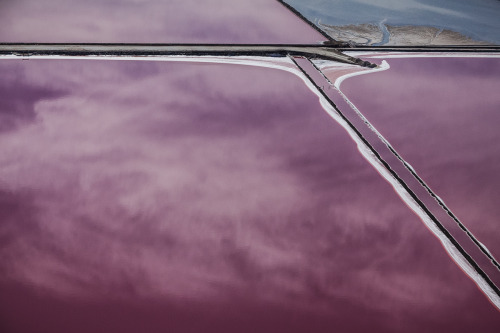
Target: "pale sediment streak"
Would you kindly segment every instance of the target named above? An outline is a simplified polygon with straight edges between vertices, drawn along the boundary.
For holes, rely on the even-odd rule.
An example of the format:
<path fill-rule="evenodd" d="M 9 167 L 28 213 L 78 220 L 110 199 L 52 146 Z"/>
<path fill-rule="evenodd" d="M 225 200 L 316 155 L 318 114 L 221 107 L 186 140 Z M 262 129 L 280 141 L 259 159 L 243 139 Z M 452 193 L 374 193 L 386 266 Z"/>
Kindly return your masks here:
<path fill-rule="evenodd" d="M 352 57 L 364 57 L 374 59 L 381 59 L 404 58 L 500 58 L 500 53 L 495 53 L 479 52 L 475 53 L 467 52 L 424 52 L 426 51 L 415 53 L 410 52 L 386 51 L 349 51 L 344 53 Z"/>
<path fill-rule="evenodd" d="M 379 68 L 374 68 L 369 70 L 367 69 L 360 71 L 347 74 L 341 76 L 335 80 L 334 85 L 343 97 L 351 104 L 345 96 L 340 90 L 340 86 L 343 81 L 348 78 L 365 74 L 370 74 L 375 72 L 384 71 L 390 69 L 390 66 L 384 59 L 381 64 L 377 67 Z"/>
<path fill-rule="evenodd" d="M 108 56 L 104 55 L 94 56 L 60 56 L 56 55 L 50 56 L 41 56 L 33 55 L 26 57 L 22 57 L 15 55 L 0 55 L 0 60 L 97 60 L 142 61 L 177 62 L 211 63 L 218 64 L 234 64 L 278 69 L 291 72 L 297 75 L 298 70 L 294 69 L 295 66 L 289 58 L 285 57 L 270 57 L 248 56 L 189 56 L 179 55 L 157 56 Z"/>

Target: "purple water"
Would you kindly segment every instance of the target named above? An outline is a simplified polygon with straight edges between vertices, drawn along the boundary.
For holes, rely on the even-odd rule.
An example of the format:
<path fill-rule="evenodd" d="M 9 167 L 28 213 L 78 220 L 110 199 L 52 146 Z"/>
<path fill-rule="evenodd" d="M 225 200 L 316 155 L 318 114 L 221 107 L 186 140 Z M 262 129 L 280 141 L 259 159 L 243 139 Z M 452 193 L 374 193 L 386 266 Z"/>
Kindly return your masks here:
<path fill-rule="evenodd" d="M 273 0 L 206 0 L 202 1 L 188 0 L 130 0 L 112 1 L 92 0 L 88 1 L 68 0 L 47 0 L 42 2 L 34 0 L 0 1 L 0 18 L 2 25 L 0 32 L 0 42 L 13 42 L 90 43 L 316 43 L 326 39 L 278 2 Z"/>
<path fill-rule="evenodd" d="M 12 124 L 0 132 L 0 294 L 0 322 L 4 332 L 96 332 L 176 331 L 243 332 L 268 331 L 277 332 L 390 331 L 497 331 L 500 326 L 498 312 L 450 259 L 438 241 L 400 200 L 393 190 L 361 156 L 352 140 L 321 108 L 317 99 L 297 77 L 282 71 L 234 65 L 92 60 L 7 60 L 0 63 L 2 96 L 1 115 Z"/>
<path fill-rule="evenodd" d="M 444 201 L 458 217 L 496 257 L 500 257 L 500 232 L 498 218 L 500 214 L 500 179 L 497 166 L 500 162 L 500 133 L 497 125 L 500 120 L 500 97 L 497 92 L 500 69 L 500 58 L 453 58 L 438 58 L 388 59 L 391 68 L 387 71 L 350 78 L 342 83 L 341 89 L 369 120 L 389 141 L 414 168 L 417 172 Z"/>

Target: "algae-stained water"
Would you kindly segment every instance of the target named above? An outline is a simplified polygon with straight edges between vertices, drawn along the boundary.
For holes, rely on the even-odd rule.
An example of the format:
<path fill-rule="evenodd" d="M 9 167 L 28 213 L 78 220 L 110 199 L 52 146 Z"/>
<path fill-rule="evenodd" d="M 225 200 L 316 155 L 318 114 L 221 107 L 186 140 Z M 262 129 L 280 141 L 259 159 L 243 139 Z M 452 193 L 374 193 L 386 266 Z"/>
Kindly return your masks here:
<path fill-rule="evenodd" d="M 35 43 L 211 43 L 317 43 L 325 39 L 307 24 L 303 22 L 281 4 L 273 0 L 206 0 L 202 1 L 188 0 L 122 0 L 118 1 L 108 0 L 46 0 L 42 2 L 34 0 L 0 0 L 0 20 L 2 24 L 0 31 L 0 42 L 16 43 L 20 42 Z"/>
<path fill-rule="evenodd" d="M 323 111 L 316 98 L 299 79 L 283 71 L 234 65 L 172 63 L 144 61 L 60 60 L 3 60 L 1 65 L 2 110 L 13 124 L 0 132 L 0 243 L 0 323 L 4 332 L 73 331 L 134 332 L 145 327 L 151 332 L 204 330 L 218 332 L 248 331 L 301 332 L 309 331 L 330 332 L 332 328 L 359 331 L 471 331 L 497 331 L 500 324 L 496 310 L 445 253 L 439 242 L 398 198 L 392 189 L 360 155 L 350 137 Z"/>
<path fill-rule="evenodd" d="M 492 44 L 500 44 L 500 38 L 498 34 L 500 27 L 500 2 L 493 0 L 480 0 L 476 1 L 460 0 L 443 0 L 439 1 L 423 0 L 285 0 L 286 3 L 292 6 L 311 21 L 335 38 L 344 41 L 352 40 L 361 44 L 373 44 L 382 40 L 382 30 L 380 24 L 388 26 L 393 38 L 387 43 L 391 45 L 416 44 L 475 44 L 477 40 Z"/>
<path fill-rule="evenodd" d="M 497 144 L 500 138 L 497 124 L 500 120 L 500 98 L 497 93 L 500 71 L 500 57 L 433 57 L 421 58 L 386 59 L 391 69 L 377 73 L 347 79 L 342 84 L 341 89 L 363 114 L 416 170 L 434 191 L 498 260 L 500 256 L 499 208 L 500 192 L 500 179 L 497 166 L 500 162 L 500 148 Z"/>

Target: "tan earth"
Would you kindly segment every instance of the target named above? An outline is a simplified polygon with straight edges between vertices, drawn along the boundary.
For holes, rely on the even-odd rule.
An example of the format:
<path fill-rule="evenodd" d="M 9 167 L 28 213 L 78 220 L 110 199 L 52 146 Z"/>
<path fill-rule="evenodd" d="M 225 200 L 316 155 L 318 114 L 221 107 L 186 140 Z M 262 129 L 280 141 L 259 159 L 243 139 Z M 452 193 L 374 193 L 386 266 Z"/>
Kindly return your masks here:
<path fill-rule="evenodd" d="M 382 31 L 380 30 L 378 26 L 369 24 L 353 25 L 335 26 L 325 25 L 320 23 L 319 27 L 335 40 L 340 41 L 348 42 L 352 42 L 356 44 L 367 45 L 372 45 L 381 42 L 383 37 Z"/>
<path fill-rule="evenodd" d="M 416 26 L 394 26 L 386 25 L 389 35 L 389 42 L 382 45 L 491 45 L 488 42 L 475 40 L 455 31 L 439 29 L 434 27 Z M 319 27 L 335 40 L 347 42 L 362 45 L 373 45 L 382 42 L 383 36 L 381 29 L 378 25 L 371 24 L 332 26 L 320 23 Z"/>

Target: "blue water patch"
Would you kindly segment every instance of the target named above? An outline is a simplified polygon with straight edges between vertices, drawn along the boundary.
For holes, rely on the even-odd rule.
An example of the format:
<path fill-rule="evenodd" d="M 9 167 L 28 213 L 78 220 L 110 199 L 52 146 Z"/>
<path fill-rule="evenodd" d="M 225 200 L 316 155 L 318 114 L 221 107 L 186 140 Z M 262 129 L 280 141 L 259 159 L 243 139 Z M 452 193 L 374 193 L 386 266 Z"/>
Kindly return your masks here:
<path fill-rule="evenodd" d="M 378 43 L 375 43 L 372 45 L 377 46 L 384 45 L 388 43 L 390 38 L 390 34 L 385 24 L 386 20 L 384 19 L 383 21 L 379 22 L 378 27 L 379 25 L 379 28 L 382 33 L 383 37 L 382 36 L 382 41 Z"/>
<path fill-rule="evenodd" d="M 485 41 L 496 44 L 500 44 L 500 0 L 494 0 L 285 0 L 285 2 L 293 7 L 312 22 L 336 26 L 366 24 L 372 24 L 377 26 L 383 21 L 385 25 L 394 26 L 405 26 L 409 25 L 420 26 L 428 26 L 455 31 L 473 39 Z"/>

